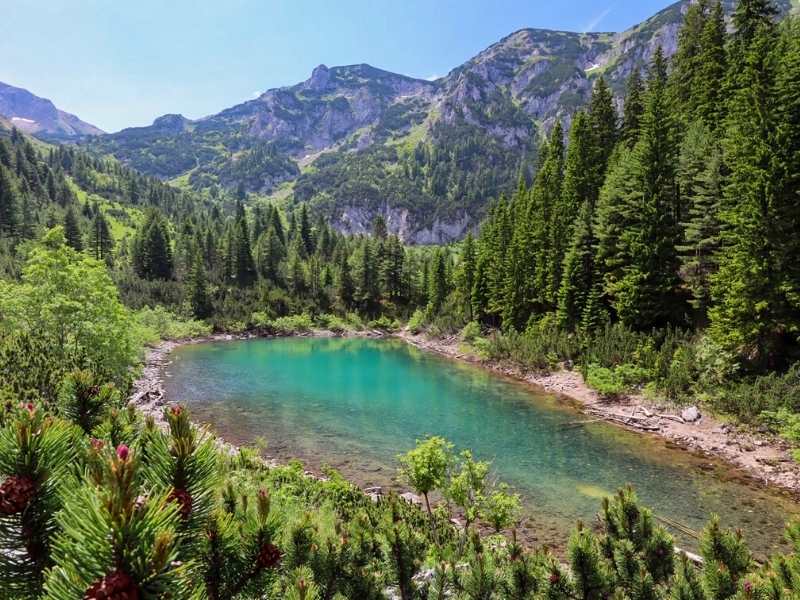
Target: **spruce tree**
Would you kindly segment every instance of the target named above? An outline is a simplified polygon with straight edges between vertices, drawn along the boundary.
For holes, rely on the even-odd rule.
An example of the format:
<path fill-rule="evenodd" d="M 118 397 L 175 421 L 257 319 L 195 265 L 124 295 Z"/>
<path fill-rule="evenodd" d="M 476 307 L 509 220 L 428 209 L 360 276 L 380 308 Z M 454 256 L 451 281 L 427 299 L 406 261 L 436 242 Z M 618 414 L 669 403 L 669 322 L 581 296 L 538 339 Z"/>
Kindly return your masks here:
<path fill-rule="evenodd" d="M 627 325 L 639 328 L 646 328 L 669 322 L 680 315 L 681 307 L 677 300 L 678 268 L 676 244 L 679 240 L 678 218 L 679 214 L 674 172 L 676 152 L 673 127 L 666 88 L 666 63 L 662 52 L 659 48 L 654 57 L 647 89 L 639 139 L 631 152 L 622 151 L 605 184 L 603 206 L 599 208 L 598 245 L 605 272 L 605 290 L 619 318 Z"/>
<path fill-rule="evenodd" d="M 189 297 L 193 315 L 199 319 L 205 319 L 212 315 L 213 308 L 209 293 L 209 289 L 203 256 L 197 249 L 194 254 L 188 283 L 189 287 Z"/>
<path fill-rule="evenodd" d="M 463 242 L 461 253 L 461 258 L 458 282 L 458 288 L 466 317 L 468 321 L 472 321 L 474 317 L 472 302 L 472 293 L 474 288 L 476 277 L 476 251 L 472 233 L 468 232 Z"/>
<path fill-rule="evenodd" d="M 89 247 L 92 255 L 98 260 L 110 261 L 114 243 L 108 222 L 102 211 L 98 208 L 95 212 L 89 237 Z"/>
<path fill-rule="evenodd" d="M 621 136 L 627 146 L 631 149 L 638 140 L 639 136 L 640 123 L 644 109 L 644 88 L 640 70 L 635 67 L 627 82 L 621 130 Z"/>
<path fill-rule="evenodd" d="M 15 190 L 12 184 L 11 173 L 4 167 L 0 165 L 0 233 L 9 236 L 14 236 L 18 233 L 18 229 L 20 221 L 18 201 Z"/>
<path fill-rule="evenodd" d="M 68 245 L 77 251 L 81 251 L 83 248 L 83 243 L 81 231 L 77 216 L 72 205 L 70 205 L 66 211 L 63 224 L 65 237 Z"/>
<path fill-rule="evenodd" d="M 355 293 L 355 285 L 352 277 L 351 270 L 347 255 L 344 251 L 340 254 L 337 294 L 340 301 L 345 310 L 351 309 L 354 305 Z"/>
<path fill-rule="evenodd" d="M 800 63 L 796 24 L 788 23 L 779 40 L 775 40 L 772 30 L 764 27 L 757 30 L 738 79 L 741 84 L 730 103 L 724 149 L 725 162 L 730 171 L 722 214 L 723 230 L 720 268 L 712 283 L 712 294 L 715 304 L 711 311 L 711 333 L 722 346 L 739 353 L 759 367 L 774 366 L 785 357 L 785 346 L 800 328 L 799 277 L 796 258 L 799 250 L 797 233 L 800 219 L 796 194 L 798 177 L 798 144 L 800 105 L 798 67 Z"/>
<path fill-rule="evenodd" d="M 556 304 L 562 277 L 562 269 L 567 249 L 570 243 L 575 222 L 582 203 L 588 203 L 593 208 L 596 192 L 595 183 L 598 178 L 595 174 L 600 165 L 597 164 L 598 153 L 593 143 L 593 134 L 588 116 L 583 112 L 578 112 L 573 120 L 565 164 L 563 185 L 560 197 L 553 208 L 551 218 L 549 250 L 549 271 L 547 279 L 546 295 L 552 304 Z"/>
<path fill-rule="evenodd" d="M 252 252 L 248 225 L 243 205 L 238 202 L 237 207 L 235 230 L 234 270 L 236 283 L 241 286 L 249 286 L 253 284 L 256 278 L 256 274 L 255 265 Z"/>
<path fill-rule="evenodd" d="M 589 299 L 595 283 L 595 270 L 594 265 L 596 240 L 594 236 L 593 225 L 593 208 L 588 200 L 583 203 L 563 265 L 563 274 L 558 294 L 557 320 L 560 326 L 570 330 L 575 328 L 582 323 Z"/>
<path fill-rule="evenodd" d="M 682 201 L 686 207 L 682 227 L 683 231 L 681 243 L 678 247 L 681 263 L 681 276 L 692 297 L 690 302 L 695 309 L 700 323 L 704 322 L 710 302 L 710 278 L 717 271 L 721 229 L 720 214 L 720 204 L 723 190 L 722 159 L 721 149 L 707 126 L 701 121 L 696 121 L 687 129 L 680 151 L 677 177 Z"/>
<path fill-rule="evenodd" d="M 739 0 L 732 18 L 735 31 L 735 40 L 741 51 L 747 50 L 761 28 L 772 28 L 773 20 L 778 12 L 772 0 Z"/>
<path fill-rule="evenodd" d="M 159 211 L 152 209 L 148 213 L 144 223 L 137 233 L 133 250 L 133 265 L 137 273 L 141 277 L 152 280 L 156 279 L 167 280 L 173 278 L 174 267 L 171 240 L 166 219 Z"/>
<path fill-rule="evenodd" d="M 431 270 L 430 281 L 430 286 L 428 296 L 428 310 L 433 315 L 438 314 L 444 304 L 448 291 L 445 253 L 439 249 L 434 256 L 432 262 L 433 266 Z"/>
<path fill-rule="evenodd" d="M 725 46 L 727 37 L 724 13 L 721 0 L 717 0 L 711 8 L 701 33 L 700 48 L 695 86 L 696 105 L 695 116 L 703 120 L 707 126 L 713 130 L 718 127 L 724 114 L 724 99 L 723 92 L 727 68 L 727 56 Z"/>

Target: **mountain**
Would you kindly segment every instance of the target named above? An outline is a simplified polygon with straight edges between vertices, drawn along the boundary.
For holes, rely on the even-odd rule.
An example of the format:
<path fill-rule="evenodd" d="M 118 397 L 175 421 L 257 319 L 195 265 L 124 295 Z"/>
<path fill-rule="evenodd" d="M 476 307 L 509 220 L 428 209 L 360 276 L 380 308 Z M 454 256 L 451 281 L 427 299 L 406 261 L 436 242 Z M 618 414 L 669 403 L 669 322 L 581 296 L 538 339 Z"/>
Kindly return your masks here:
<path fill-rule="evenodd" d="M 73 140 L 87 136 L 103 134 L 102 130 L 81 120 L 74 115 L 60 110 L 49 100 L 39 97 L 24 89 L 16 87 L 0 82 L 0 115 L 23 132 L 35 135 L 41 138 L 53 141 Z"/>
<path fill-rule="evenodd" d="M 327 213 L 340 229 L 351 232 L 367 231 L 376 213 L 384 216 L 390 230 L 413 243 L 440 243 L 457 239 L 478 222 L 489 200 L 508 190 L 520 171 L 530 175 L 539 142 L 559 118 L 568 126 L 572 113 L 587 102 L 595 79 L 603 74 L 620 102 L 626 79 L 635 68 L 645 68 L 659 44 L 669 56 L 676 51 L 679 26 L 691 0 L 682 0 L 622 33 L 578 33 L 525 28 L 508 36 L 434 82 L 383 71 L 365 64 L 336 67 L 317 66 L 308 80 L 293 86 L 270 90 L 255 99 L 195 121 L 173 114 L 160 117 L 150 126 L 130 129 L 92 139 L 89 143 L 97 152 L 108 153 L 143 172 L 199 189 L 216 186 L 244 190 L 282 200 L 307 201 Z M 784 14 L 792 9 L 792 0 L 777 1 Z M 724 0 L 728 12 L 736 0 Z"/>

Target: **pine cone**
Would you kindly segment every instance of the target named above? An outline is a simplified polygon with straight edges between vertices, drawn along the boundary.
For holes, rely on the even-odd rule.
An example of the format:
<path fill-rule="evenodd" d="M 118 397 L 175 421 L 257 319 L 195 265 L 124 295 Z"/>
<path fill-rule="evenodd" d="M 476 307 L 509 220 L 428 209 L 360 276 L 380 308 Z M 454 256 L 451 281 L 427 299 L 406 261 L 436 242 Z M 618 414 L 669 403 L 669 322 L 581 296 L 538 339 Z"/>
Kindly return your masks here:
<path fill-rule="evenodd" d="M 184 489 L 176 489 L 174 487 L 168 497 L 168 501 L 174 501 L 178 503 L 179 507 L 179 512 L 184 521 L 190 517 L 192 510 L 192 498 L 188 491 Z"/>
<path fill-rule="evenodd" d="M 140 596 L 139 589 L 135 581 L 126 573 L 120 569 L 116 569 L 92 585 L 85 594 L 83 600 L 139 600 Z"/>
<path fill-rule="evenodd" d="M 0 486 L 0 514 L 11 515 L 23 512 L 27 507 L 34 495 L 35 491 L 35 483 L 29 476 L 24 476 L 11 475 Z"/>
<path fill-rule="evenodd" d="M 275 567 L 281 562 L 281 552 L 275 545 L 268 543 L 262 546 L 257 559 L 257 566 L 260 568 L 265 568 L 270 569 Z"/>

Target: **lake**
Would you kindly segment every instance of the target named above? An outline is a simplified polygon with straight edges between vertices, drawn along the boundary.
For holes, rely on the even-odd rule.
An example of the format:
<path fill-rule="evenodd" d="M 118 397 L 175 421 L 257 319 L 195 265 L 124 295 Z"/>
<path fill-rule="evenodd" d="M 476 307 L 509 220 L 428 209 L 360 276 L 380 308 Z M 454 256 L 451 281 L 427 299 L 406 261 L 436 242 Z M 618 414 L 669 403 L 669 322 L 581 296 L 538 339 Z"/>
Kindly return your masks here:
<path fill-rule="evenodd" d="M 725 525 L 741 528 L 753 548 L 762 554 L 780 548 L 784 521 L 799 508 L 780 492 L 762 488 L 728 466 L 668 446 L 662 439 L 637 434 L 603 423 L 569 426 L 584 417 L 562 400 L 474 366 L 424 352 L 399 340 L 332 338 L 282 338 L 196 344 L 177 347 L 165 372 L 166 399 L 188 405 L 195 421 L 208 423 L 219 434 L 234 444 L 267 443 L 266 454 L 283 458 L 295 457 L 315 468 L 328 463 L 361 486 L 377 485 L 398 489 L 396 456 L 414 446 L 416 440 L 428 435 L 442 435 L 461 449 L 471 449 L 476 458 L 492 461 L 494 475 L 523 495 L 526 518 L 522 533 L 531 542 L 561 546 L 577 518 L 590 522 L 599 510 L 601 498 L 630 482 L 642 499 L 657 514 L 699 531 L 712 513 L 719 514 Z M 694 539 L 674 531 L 681 547 L 697 547 Z"/>

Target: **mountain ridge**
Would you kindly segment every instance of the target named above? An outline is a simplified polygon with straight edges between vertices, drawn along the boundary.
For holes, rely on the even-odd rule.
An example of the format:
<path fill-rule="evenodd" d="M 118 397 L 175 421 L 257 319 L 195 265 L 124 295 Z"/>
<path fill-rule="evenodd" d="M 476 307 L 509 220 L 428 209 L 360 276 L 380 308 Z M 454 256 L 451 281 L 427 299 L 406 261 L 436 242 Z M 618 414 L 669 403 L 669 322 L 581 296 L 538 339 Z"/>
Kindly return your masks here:
<path fill-rule="evenodd" d="M 568 127 L 573 112 L 587 103 L 595 79 L 602 74 L 614 92 L 619 106 L 626 79 L 635 68 L 645 68 L 658 45 L 670 56 L 675 52 L 681 19 L 691 0 L 680 0 L 624 32 L 568 32 L 526 27 L 512 32 L 433 82 L 395 73 L 363 63 L 330 67 L 319 65 L 304 82 L 265 91 L 257 97 L 194 121 L 178 115 L 162 115 L 150 125 L 93 138 L 88 144 L 97 152 L 108 153 L 143 172 L 199 189 L 219 187 L 242 190 L 279 200 L 306 201 L 327 213 L 338 228 L 353 233 L 367 231 L 374 215 L 383 214 L 391 231 L 414 243 L 441 243 L 457 239 L 480 220 L 488 200 L 509 191 L 508 184 L 520 171 L 530 176 L 540 140 L 559 119 Z M 793 9 L 790 0 L 778 0 L 783 15 Z M 725 7 L 730 11 L 734 2 L 726 0 Z"/>
<path fill-rule="evenodd" d="M 24 132 L 52 141 L 67 141 L 93 135 L 100 135 L 105 132 L 91 124 L 83 121 L 75 115 L 57 108 L 51 100 L 37 96 L 26 89 L 0 82 L 0 114 L 15 127 Z"/>

